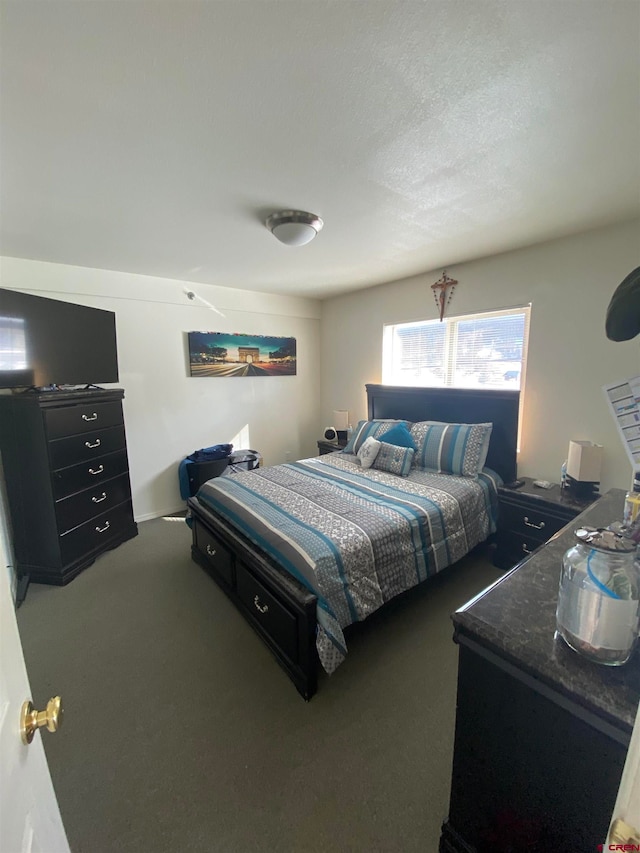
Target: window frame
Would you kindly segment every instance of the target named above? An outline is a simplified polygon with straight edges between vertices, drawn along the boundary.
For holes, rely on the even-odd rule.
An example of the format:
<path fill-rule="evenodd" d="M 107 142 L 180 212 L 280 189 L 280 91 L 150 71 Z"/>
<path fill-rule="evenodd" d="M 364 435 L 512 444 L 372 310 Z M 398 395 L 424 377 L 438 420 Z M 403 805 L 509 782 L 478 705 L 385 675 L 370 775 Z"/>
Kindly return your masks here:
<path fill-rule="evenodd" d="M 483 319 L 488 319 L 516 314 L 522 314 L 524 318 L 519 388 L 522 403 L 525 384 L 531 313 L 531 303 L 509 307 L 446 317 L 441 321 L 433 318 L 409 320 L 383 324 L 382 361 L 382 384 L 399 385 L 406 387 L 439 387 L 463 389 L 483 387 L 478 385 L 455 384 L 454 379 L 456 367 L 456 352 L 459 326 L 461 322 Z M 440 322 L 446 324 L 443 348 L 443 359 L 444 381 L 437 385 L 431 385 L 419 377 L 414 382 L 401 380 L 394 375 L 393 355 L 394 341 L 398 327 L 409 326 L 434 325 Z M 512 387 L 508 385 L 487 384 L 485 388 L 493 390 Z"/>

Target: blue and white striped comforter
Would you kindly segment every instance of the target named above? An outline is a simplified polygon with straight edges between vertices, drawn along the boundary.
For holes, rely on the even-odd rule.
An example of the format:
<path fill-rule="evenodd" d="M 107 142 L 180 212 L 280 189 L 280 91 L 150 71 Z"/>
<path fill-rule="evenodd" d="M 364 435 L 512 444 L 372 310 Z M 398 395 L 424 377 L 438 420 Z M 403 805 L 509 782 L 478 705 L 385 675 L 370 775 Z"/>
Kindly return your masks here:
<path fill-rule="evenodd" d="M 343 628 L 365 618 L 386 602 L 463 557 L 495 530 L 498 475 L 486 469 L 477 480 L 446 474 L 434 474 L 416 468 L 405 478 L 374 469 L 362 469 L 355 455 L 336 453 L 210 480 L 198 491 L 198 499 L 278 562 L 317 596 L 318 633 L 316 643 L 322 667 L 331 674 L 347 654 Z"/>

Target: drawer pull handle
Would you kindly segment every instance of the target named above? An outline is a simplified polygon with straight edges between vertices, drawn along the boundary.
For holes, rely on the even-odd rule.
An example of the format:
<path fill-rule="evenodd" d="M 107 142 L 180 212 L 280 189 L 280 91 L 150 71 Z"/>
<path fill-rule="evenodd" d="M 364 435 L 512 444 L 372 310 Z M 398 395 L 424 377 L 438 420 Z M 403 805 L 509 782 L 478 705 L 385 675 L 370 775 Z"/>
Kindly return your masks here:
<path fill-rule="evenodd" d="M 104 471 L 104 467 L 102 464 L 95 470 L 89 467 L 88 472 L 92 475 L 97 475 L 103 472 Z"/>
<path fill-rule="evenodd" d="M 110 523 L 108 520 L 105 524 L 105 526 L 101 528 L 97 526 L 95 527 L 95 531 L 99 533 L 103 533 L 107 531 L 110 527 Z"/>
<path fill-rule="evenodd" d="M 268 612 L 269 608 L 267 604 L 261 605 L 258 595 L 256 595 L 253 602 L 255 607 L 259 612 L 263 614 Z"/>
<path fill-rule="evenodd" d="M 522 548 L 523 552 L 527 554 L 531 554 L 533 552 L 529 549 L 528 549 L 525 543 L 522 543 Z"/>
<path fill-rule="evenodd" d="M 107 495 L 104 491 L 100 497 L 92 496 L 91 500 L 95 503 L 99 503 L 103 501 L 107 498 Z"/>
<path fill-rule="evenodd" d="M 545 526 L 545 522 L 541 522 L 537 524 L 530 522 L 527 516 L 524 516 L 524 523 L 526 526 L 540 530 L 544 528 Z"/>
<path fill-rule="evenodd" d="M 210 544 L 207 544 L 206 549 L 206 553 L 210 556 L 214 556 L 216 553 L 216 549 L 212 548 Z"/>
<path fill-rule="evenodd" d="M 85 446 L 90 449 L 93 449 L 99 447 L 101 443 L 101 439 L 96 439 L 96 443 L 91 443 L 87 441 L 85 442 Z"/>
<path fill-rule="evenodd" d="M 94 421 L 98 419 L 98 414 L 94 412 L 91 416 L 84 414 L 81 416 L 83 420 L 89 422 Z"/>

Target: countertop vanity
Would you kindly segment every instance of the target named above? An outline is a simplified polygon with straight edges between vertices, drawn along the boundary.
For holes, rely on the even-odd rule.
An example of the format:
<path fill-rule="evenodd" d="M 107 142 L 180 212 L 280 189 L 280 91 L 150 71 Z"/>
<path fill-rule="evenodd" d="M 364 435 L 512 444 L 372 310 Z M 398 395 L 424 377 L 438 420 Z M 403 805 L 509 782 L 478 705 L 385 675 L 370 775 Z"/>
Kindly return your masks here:
<path fill-rule="evenodd" d="M 584 659 L 555 636 L 555 616 L 562 556 L 575 540 L 573 531 L 582 524 L 600 527 L 621 519 L 625 492 L 613 489 L 554 535 L 547 543 L 453 615 L 455 641 L 459 644 L 458 698 L 450 807 L 440 841 L 440 853 L 504 853 L 508 851 L 595 850 L 605 839 L 614 804 L 640 696 L 640 655 L 638 648 L 626 666 L 606 667 Z"/>

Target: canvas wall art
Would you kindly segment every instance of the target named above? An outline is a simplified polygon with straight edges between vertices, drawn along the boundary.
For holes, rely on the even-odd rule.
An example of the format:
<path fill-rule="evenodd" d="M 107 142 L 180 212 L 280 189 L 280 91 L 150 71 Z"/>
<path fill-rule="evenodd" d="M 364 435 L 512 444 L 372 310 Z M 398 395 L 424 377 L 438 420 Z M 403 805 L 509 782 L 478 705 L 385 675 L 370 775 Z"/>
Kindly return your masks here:
<path fill-rule="evenodd" d="M 296 375 L 296 339 L 289 337 L 266 336 L 235 333 L 203 332 L 193 331 L 188 333 L 190 375 L 194 377 L 263 376 Z"/>

